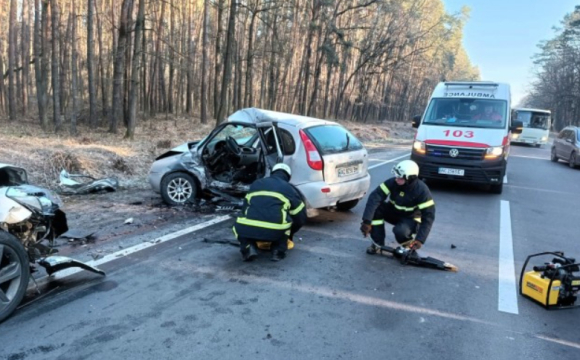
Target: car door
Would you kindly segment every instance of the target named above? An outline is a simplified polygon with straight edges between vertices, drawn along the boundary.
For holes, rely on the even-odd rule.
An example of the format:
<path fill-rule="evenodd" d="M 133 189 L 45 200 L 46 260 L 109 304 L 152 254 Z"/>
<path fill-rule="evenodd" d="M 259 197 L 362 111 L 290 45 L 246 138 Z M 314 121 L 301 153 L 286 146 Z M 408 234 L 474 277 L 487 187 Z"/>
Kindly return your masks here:
<path fill-rule="evenodd" d="M 567 158 L 565 154 L 566 142 L 568 131 L 569 130 L 565 129 L 560 132 L 558 136 L 555 140 L 555 147 L 557 156 L 561 158 Z"/>
<path fill-rule="evenodd" d="M 566 139 L 566 151 L 567 155 L 566 159 L 569 159 L 572 153 L 575 149 L 576 141 L 576 131 L 574 130 L 569 130 Z"/>

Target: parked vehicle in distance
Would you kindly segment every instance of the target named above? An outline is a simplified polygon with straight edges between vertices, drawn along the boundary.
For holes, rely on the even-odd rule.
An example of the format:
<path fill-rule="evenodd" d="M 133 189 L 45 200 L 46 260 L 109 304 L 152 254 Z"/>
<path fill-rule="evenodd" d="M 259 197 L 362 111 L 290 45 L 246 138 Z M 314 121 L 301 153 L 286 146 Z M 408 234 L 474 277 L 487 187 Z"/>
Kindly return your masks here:
<path fill-rule="evenodd" d="M 503 191 L 503 181 L 508 159 L 511 133 L 521 133 L 521 121 L 510 122 L 510 107 L 511 99 L 510 86 L 504 83 L 484 82 L 441 82 L 435 88 L 423 116 L 416 116 L 413 120 L 413 127 L 418 128 L 412 150 L 411 158 L 420 166 L 420 177 L 424 179 L 437 179 L 490 185 L 491 192 L 499 194 Z"/>
<path fill-rule="evenodd" d="M 205 191 L 219 191 L 236 196 L 241 196 L 247 192 L 251 183 L 255 180 L 269 175 L 272 167 L 281 160 L 292 168 L 291 183 L 299 190 L 309 211 L 309 216 L 316 216 L 316 209 L 335 206 L 340 210 L 352 209 L 369 189 L 370 177 L 368 170 L 368 154 L 362 143 L 344 127 L 331 121 L 253 108 L 241 109 L 228 117 L 228 121 L 218 126 L 205 139 L 181 145 L 157 157 L 150 170 L 149 181 L 154 191 L 159 192 L 166 204 L 179 205 L 192 200 Z"/>
<path fill-rule="evenodd" d="M 572 168 L 577 168 L 580 164 L 580 128 L 575 126 L 568 126 L 561 130 L 557 137 L 554 140 L 551 150 L 551 161 L 556 162 L 561 159 L 568 162 L 569 166 Z"/>
<path fill-rule="evenodd" d="M 529 144 L 538 147 L 540 147 L 548 142 L 549 134 L 551 127 L 551 113 L 549 110 L 522 108 L 514 108 L 512 111 L 512 120 L 522 121 L 523 126 L 523 130 L 521 134 L 512 134 L 511 143 Z"/>

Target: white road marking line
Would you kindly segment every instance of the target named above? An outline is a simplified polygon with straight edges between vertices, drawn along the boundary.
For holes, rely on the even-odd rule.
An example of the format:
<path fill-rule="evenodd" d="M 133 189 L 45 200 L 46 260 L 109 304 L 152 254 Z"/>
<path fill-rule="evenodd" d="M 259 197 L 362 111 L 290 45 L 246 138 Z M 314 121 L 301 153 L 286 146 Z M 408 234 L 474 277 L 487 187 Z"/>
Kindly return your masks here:
<path fill-rule="evenodd" d="M 550 158 L 540 157 L 533 156 L 515 155 L 513 155 L 513 154 L 509 156 L 511 157 L 526 158 L 531 159 L 546 160 L 550 160 Z"/>
<path fill-rule="evenodd" d="M 507 184 L 508 183 L 507 172 L 504 176 L 503 181 L 504 184 Z"/>
<path fill-rule="evenodd" d="M 514 258 L 511 219 L 510 205 L 509 201 L 501 200 L 500 209 L 500 235 L 499 258 L 498 298 L 498 310 L 504 312 L 515 314 L 519 313 L 518 309 L 516 280 Z"/>
<path fill-rule="evenodd" d="M 210 220 L 160 237 L 153 240 L 142 243 L 107 255 L 102 258 L 95 260 L 86 262 L 86 264 L 95 267 L 119 258 L 124 257 L 137 252 L 157 245 L 200 230 L 218 223 L 222 222 L 231 218 L 229 215 L 223 215 Z M 45 276 L 37 279 L 37 283 L 39 284 L 54 280 L 61 279 L 75 274 L 85 270 L 78 268 L 71 268 L 57 272 L 51 276 Z"/>
<path fill-rule="evenodd" d="M 374 164 L 374 165 L 368 167 L 368 170 L 370 170 L 383 165 L 390 163 L 402 158 L 407 157 L 411 154 L 409 153 L 406 154 L 402 156 L 400 156 L 396 158 L 391 159 L 378 164 Z"/>

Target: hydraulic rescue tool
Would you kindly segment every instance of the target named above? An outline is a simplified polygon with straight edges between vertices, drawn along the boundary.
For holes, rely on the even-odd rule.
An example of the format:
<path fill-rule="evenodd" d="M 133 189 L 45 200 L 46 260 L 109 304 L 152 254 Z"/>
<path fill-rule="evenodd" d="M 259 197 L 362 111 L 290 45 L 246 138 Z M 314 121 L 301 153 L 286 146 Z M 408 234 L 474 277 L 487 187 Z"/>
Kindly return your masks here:
<path fill-rule="evenodd" d="M 395 258 L 400 260 L 401 264 L 405 265 L 407 264 L 422 267 L 454 272 L 458 272 L 458 267 L 452 264 L 430 257 L 421 257 L 415 249 L 407 247 L 403 244 L 395 248 L 378 244 L 373 241 L 373 244 L 380 249 L 380 254 L 389 253 Z"/>
<path fill-rule="evenodd" d="M 580 305 L 575 305 L 580 289 L 580 264 L 573 258 L 564 256 L 564 252 L 544 252 L 528 256 L 522 268 L 519 287 L 520 289 L 520 294 L 542 305 L 547 309 L 562 309 L 578 307 Z M 530 259 L 537 257 L 551 255 L 555 256 L 552 261 L 541 266 L 534 266 L 532 271 L 526 272 L 526 268 Z"/>

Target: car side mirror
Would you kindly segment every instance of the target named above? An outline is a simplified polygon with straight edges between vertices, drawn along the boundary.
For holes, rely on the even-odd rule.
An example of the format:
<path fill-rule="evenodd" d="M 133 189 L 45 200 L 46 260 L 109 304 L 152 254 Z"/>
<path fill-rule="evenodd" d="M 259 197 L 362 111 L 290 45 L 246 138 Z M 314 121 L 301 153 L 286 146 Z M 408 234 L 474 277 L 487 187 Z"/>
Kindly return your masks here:
<path fill-rule="evenodd" d="M 512 121 L 512 126 L 511 124 L 510 131 L 514 134 L 521 134 L 523 130 L 523 122 L 521 121 Z"/>
<path fill-rule="evenodd" d="M 414 128 L 418 128 L 421 120 L 421 115 L 415 115 L 412 120 L 412 127 Z"/>

